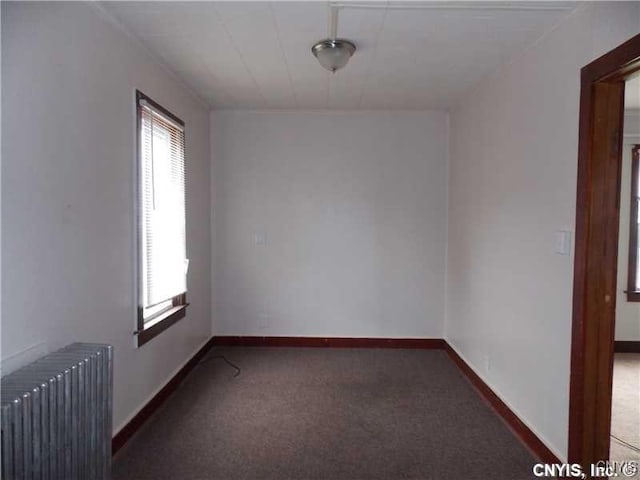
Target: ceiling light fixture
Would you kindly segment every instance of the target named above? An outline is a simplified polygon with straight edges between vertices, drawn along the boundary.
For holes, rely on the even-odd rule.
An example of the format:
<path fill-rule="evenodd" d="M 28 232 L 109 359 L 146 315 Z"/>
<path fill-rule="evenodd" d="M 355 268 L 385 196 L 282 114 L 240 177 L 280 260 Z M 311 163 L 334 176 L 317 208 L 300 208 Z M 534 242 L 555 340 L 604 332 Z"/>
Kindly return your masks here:
<path fill-rule="evenodd" d="M 508 3 L 503 4 L 497 3 L 486 4 L 482 2 L 467 1 L 453 2 L 439 2 L 415 3 L 411 1 L 397 1 L 393 2 L 371 1 L 354 2 L 344 1 L 333 1 L 329 0 L 329 38 L 319 41 L 310 48 L 313 54 L 324 68 L 334 73 L 345 66 L 356 51 L 356 45 L 349 40 L 337 38 L 338 10 L 343 9 L 366 9 L 401 10 L 533 10 L 572 10 L 574 6 L 564 2 L 554 5 L 550 2 L 542 4 L 535 2 Z"/>
<path fill-rule="evenodd" d="M 338 8 L 330 3 L 329 10 L 329 38 L 320 41 L 313 45 L 311 49 L 312 53 L 318 60 L 322 67 L 334 73 L 345 66 L 356 50 L 355 44 L 349 40 L 337 38 Z"/>
<path fill-rule="evenodd" d="M 313 54 L 324 68 L 334 73 L 339 69 L 345 66 L 356 50 L 356 46 L 350 41 L 343 39 L 326 39 L 316 43 L 311 49 Z"/>

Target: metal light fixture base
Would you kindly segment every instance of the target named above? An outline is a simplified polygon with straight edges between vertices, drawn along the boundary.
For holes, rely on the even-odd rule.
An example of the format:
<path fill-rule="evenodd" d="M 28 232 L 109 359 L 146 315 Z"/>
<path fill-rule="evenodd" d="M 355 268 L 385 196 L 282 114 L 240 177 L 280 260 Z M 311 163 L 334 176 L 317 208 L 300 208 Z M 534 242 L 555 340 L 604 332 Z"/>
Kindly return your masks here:
<path fill-rule="evenodd" d="M 348 40 L 336 38 L 337 39 L 325 39 L 318 42 L 312 46 L 311 50 L 313 54 L 324 68 L 334 73 L 338 70 L 346 65 L 355 52 L 356 48 L 355 44 Z"/>

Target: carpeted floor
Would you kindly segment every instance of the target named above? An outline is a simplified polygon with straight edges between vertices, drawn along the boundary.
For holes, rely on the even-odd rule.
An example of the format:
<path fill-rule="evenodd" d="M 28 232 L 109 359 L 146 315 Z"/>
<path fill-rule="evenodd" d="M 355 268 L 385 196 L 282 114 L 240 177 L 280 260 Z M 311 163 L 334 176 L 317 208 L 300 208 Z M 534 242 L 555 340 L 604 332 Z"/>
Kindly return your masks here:
<path fill-rule="evenodd" d="M 640 461 L 640 354 L 634 353 L 616 353 L 614 360 L 614 371 L 612 405 L 612 416 L 610 454 L 611 460 L 622 461 L 631 460 Z"/>
<path fill-rule="evenodd" d="M 174 394 L 114 458 L 113 480 L 203 480 L 207 479 L 286 480 L 358 480 L 362 479 L 515 480 L 532 478 L 532 466 L 536 461 L 478 395 L 443 351 L 386 349 L 254 348 L 215 348 L 206 356 L 223 355 L 243 369 L 235 379 L 234 370 L 220 359 L 210 359 L 197 367 Z"/>

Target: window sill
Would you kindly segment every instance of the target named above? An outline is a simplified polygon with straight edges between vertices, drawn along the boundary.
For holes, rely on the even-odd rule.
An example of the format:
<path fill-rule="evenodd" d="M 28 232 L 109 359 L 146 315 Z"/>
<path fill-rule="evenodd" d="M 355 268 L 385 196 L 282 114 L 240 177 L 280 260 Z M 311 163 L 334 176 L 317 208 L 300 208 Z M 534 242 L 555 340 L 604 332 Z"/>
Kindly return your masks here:
<path fill-rule="evenodd" d="M 627 291 L 626 294 L 627 298 L 627 302 L 640 302 L 640 292 L 636 291 Z"/>
<path fill-rule="evenodd" d="M 185 317 L 188 304 L 184 304 L 172 308 L 166 311 L 149 321 L 145 328 L 137 333 L 137 346 L 139 347 L 148 342 L 181 319 Z"/>

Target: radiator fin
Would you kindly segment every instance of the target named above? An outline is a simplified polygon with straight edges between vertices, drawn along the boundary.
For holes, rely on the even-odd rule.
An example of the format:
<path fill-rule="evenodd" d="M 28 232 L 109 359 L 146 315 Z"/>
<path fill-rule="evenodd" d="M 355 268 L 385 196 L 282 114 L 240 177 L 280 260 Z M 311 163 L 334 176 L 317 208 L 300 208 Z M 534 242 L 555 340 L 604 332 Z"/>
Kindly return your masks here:
<path fill-rule="evenodd" d="M 111 467 L 111 444 L 113 369 L 113 350 L 110 345 L 74 343 L 2 378 L 0 384 L 1 465 L 2 480 L 109 480 Z"/>

